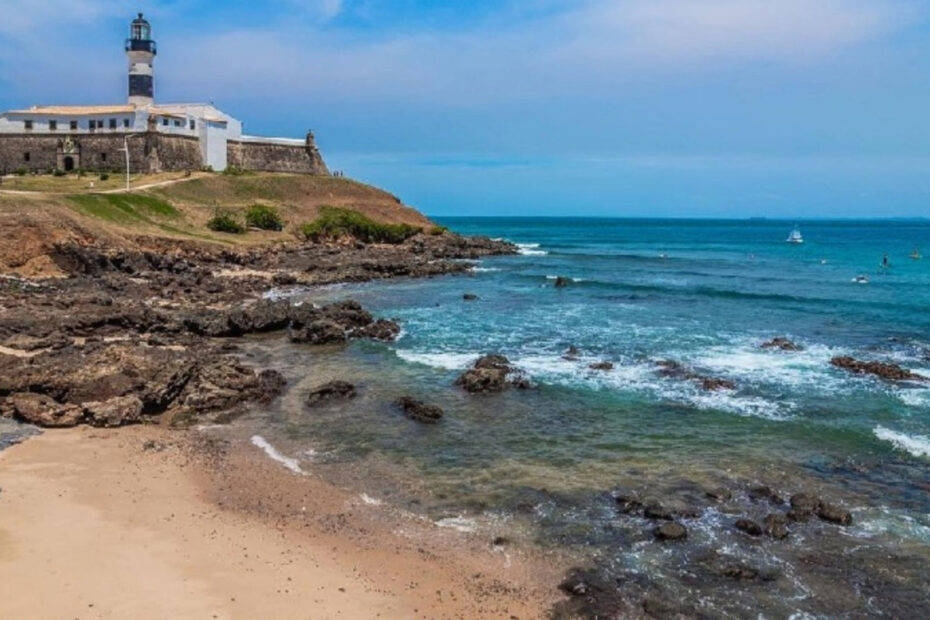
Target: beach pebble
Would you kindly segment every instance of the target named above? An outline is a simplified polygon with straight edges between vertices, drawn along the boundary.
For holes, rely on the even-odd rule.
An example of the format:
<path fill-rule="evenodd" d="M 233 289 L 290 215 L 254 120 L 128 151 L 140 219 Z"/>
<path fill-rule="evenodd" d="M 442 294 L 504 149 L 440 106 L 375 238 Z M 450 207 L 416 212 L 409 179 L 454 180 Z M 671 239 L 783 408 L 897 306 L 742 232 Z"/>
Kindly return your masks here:
<path fill-rule="evenodd" d="M 817 516 L 822 520 L 839 525 L 847 526 L 852 524 L 852 520 L 851 513 L 847 510 L 832 504 L 821 502 L 816 512 Z"/>
<path fill-rule="evenodd" d="M 681 524 L 674 522 L 668 522 L 656 527 L 653 533 L 655 537 L 661 540 L 679 540 L 687 538 L 687 529 Z"/>

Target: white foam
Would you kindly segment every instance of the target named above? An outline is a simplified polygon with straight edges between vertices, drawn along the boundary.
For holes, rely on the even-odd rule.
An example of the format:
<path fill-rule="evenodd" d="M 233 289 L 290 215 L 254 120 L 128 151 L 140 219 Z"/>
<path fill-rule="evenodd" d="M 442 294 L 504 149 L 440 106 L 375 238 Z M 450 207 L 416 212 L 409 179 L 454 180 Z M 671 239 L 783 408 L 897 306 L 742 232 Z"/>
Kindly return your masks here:
<path fill-rule="evenodd" d="M 364 493 L 360 493 L 360 498 L 364 504 L 368 505 L 377 506 L 384 504 L 381 500 L 371 497 Z"/>
<path fill-rule="evenodd" d="M 900 432 L 894 431 L 879 425 L 874 428 L 873 432 L 876 437 L 882 440 L 892 443 L 897 449 L 905 451 L 916 457 L 930 457 L 930 437 L 918 435 L 909 435 Z"/>
<path fill-rule="evenodd" d="M 255 435 L 251 437 L 251 443 L 264 451 L 269 458 L 280 463 L 286 468 L 294 473 L 301 474 L 305 473 L 301 468 L 297 460 L 286 456 L 280 452 L 264 438 L 259 435 Z"/>
<path fill-rule="evenodd" d="M 462 370 L 467 368 L 477 360 L 480 356 L 476 354 L 447 352 L 428 353 L 405 350 L 394 350 L 397 356 L 407 362 L 415 363 L 446 370 Z"/>
<path fill-rule="evenodd" d="M 906 405 L 910 407 L 930 407 L 930 389 L 903 388 L 896 391 L 896 396 Z"/>
<path fill-rule="evenodd" d="M 538 249 L 541 245 L 538 243 L 524 243 L 522 244 L 518 243 L 517 246 L 519 254 L 527 256 L 543 256 L 549 253 L 547 251 Z"/>
<path fill-rule="evenodd" d="M 475 266 L 470 269 L 471 272 L 478 273 L 484 273 L 497 272 L 501 271 L 500 268 L 490 267 L 483 267 Z"/>
<path fill-rule="evenodd" d="M 441 528 L 445 528 L 454 529 L 461 532 L 471 533 L 477 530 L 478 526 L 475 520 L 459 516 L 457 517 L 450 517 L 438 520 L 434 523 Z"/>

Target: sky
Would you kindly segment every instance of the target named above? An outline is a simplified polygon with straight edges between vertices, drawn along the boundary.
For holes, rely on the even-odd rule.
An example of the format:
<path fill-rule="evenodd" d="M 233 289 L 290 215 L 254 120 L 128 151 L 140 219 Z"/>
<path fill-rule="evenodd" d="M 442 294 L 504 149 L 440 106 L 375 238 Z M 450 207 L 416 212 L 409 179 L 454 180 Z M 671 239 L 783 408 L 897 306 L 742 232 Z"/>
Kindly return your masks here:
<path fill-rule="evenodd" d="M 295 0 L 268 2 L 227 0 L 0 0 L 0 110 L 43 104 L 109 103 L 126 99 L 126 60 L 121 47 L 135 12 L 145 11 L 158 44 L 155 96 L 160 102 L 209 101 L 244 122 L 246 133 L 300 137 L 311 128 L 331 168 L 386 189 L 430 215 L 561 215 L 691 217 L 930 217 L 930 4 L 921 0 Z"/>

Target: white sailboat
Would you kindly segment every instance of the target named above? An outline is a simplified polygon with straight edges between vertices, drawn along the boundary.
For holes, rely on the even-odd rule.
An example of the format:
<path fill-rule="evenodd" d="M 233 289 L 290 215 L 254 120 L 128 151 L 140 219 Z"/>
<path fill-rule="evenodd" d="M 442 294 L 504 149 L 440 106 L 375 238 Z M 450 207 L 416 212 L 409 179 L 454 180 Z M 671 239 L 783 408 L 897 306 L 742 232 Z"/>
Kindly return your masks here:
<path fill-rule="evenodd" d="M 790 233 L 786 241 L 792 244 L 800 244 L 804 243 L 804 241 L 800 231 L 796 226 Z"/>

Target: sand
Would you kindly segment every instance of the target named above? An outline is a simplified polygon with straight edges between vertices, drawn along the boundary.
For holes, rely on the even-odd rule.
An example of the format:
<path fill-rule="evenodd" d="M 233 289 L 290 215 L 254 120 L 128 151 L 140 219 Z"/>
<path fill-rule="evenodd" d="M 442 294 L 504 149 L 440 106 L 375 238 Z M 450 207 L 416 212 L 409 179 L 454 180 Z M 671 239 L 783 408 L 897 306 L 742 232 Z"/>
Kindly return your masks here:
<path fill-rule="evenodd" d="M 34 619 L 333 618 L 528 618 L 543 617 L 554 600 L 552 563 L 516 549 L 502 550 L 388 507 L 372 505 L 315 477 L 288 471 L 247 441 L 211 439 L 209 432 L 178 432 L 151 426 L 112 430 L 82 428 L 47 432 L 0 453 L 0 618 Z"/>

